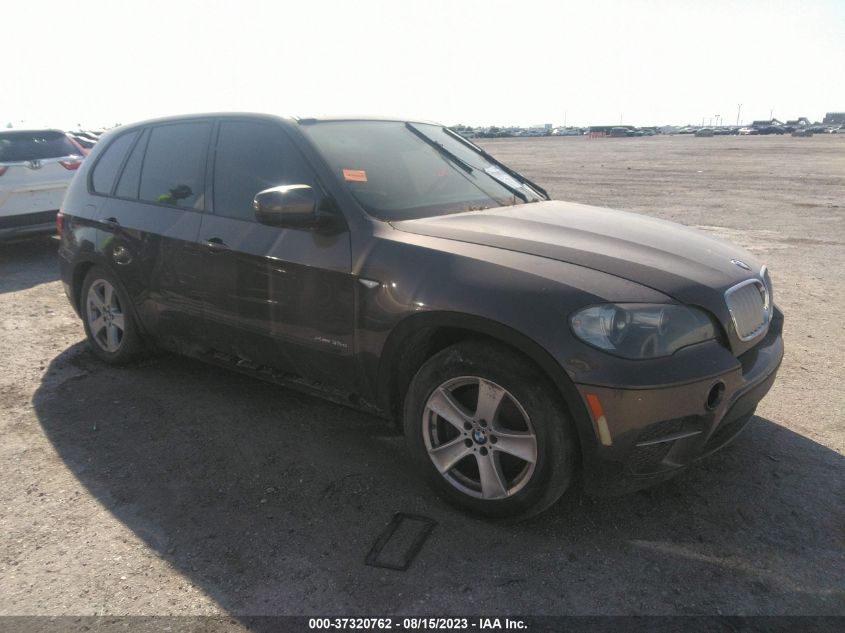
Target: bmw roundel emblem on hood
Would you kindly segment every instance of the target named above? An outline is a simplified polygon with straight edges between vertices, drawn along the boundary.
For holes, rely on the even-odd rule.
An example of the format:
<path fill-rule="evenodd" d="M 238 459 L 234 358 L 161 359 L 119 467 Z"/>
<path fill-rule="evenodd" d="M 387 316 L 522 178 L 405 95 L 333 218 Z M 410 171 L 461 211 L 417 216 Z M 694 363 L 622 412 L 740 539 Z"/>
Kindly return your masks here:
<path fill-rule="evenodd" d="M 735 265 L 747 271 L 751 271 L 751 267 L 743 261 L 738 259 L 732 259 L 731 262 Z"/>

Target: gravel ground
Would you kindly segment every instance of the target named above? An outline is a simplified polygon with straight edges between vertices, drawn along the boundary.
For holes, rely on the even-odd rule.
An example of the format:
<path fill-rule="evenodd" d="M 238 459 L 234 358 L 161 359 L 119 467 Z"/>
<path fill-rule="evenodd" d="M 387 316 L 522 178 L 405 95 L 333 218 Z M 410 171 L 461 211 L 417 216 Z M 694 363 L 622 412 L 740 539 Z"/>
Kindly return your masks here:
<path fill-rule="evenodd" d="M 278 387 L 166 354 L 124 369 L 105 368 L 84 349 L 82 326 L 65 300 L 57 274 L 56 241 L 52 237 L 0 245 L 0 435 L 0 615 L 279 614 L 845 614 L 845 399 L 843 395 L 845 238 L 845 137 L 693 137 L 632 139 L 545 138 L 484 141 L 486 149 L 546 186 L 555 197 L 636 211 L 692 225 L 736 241 L 760 255 L 772 270 L 777 301 L 786 314 L 786 356 L 778 380 L 746 432 L 730 447 L 670 482 L 620 499 L 592 499 L 574 491 L 546 515 L 524 524 L 491 524 L 468 518 L 440 502 L 407 468 L 401 439 L 378 419 Z M 422 513 L 439 524 L 408 572 L 365 567 L 364 556 L 396 511 Z"/>

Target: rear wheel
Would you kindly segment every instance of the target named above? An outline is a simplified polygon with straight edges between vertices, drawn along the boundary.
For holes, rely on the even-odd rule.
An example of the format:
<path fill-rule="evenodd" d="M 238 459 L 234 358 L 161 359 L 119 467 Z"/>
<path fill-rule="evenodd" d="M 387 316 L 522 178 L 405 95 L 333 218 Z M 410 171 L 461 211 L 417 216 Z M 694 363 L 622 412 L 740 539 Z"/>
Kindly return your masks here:
<path fill-rule="evenodd" d="M 570 485 L 576 462 L 575 436 L 557 393 L 542 373 L 524 357 L 496 344 L 468 341 L 443 350 L 427 361 L 412 380 L 406 400 L 404 419 L 406 440 L 412 455 L 433 488 L 450 502 L 474 513 L 492 517 L 529 517 L 542 511 L 555 502 Z"/>
<path fill-rule="evenodd" d="M 82 285 L 80 301 L 83 323 L 90 347 L 99 358 L 111 364 L 123 364 L 136 359 L 143 351 L 144 347 L 136 324 L 129 309 L 129 300 L 113 275 L 108 271 L 99 267 L 93 267 L 87 274 Z"/>

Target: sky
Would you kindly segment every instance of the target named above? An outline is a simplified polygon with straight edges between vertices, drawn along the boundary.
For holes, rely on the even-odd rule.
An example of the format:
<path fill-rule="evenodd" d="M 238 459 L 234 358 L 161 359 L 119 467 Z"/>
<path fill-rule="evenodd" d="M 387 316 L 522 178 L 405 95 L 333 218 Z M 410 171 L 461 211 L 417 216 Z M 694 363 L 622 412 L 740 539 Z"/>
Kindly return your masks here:
<path fill-rule="evenodd" d="M 566 1 L 306 0 L 301 2 L 154 0 L 15 0 L 3 4 L 2 21 L 3 64 L 0 73 L 0 123 L 95 128 L 160 116 L 193 112 L 252 111 L 303 116 L 365 114 L 420 118 L 452 125 L 616 124 L 647 125 L 717 123 L 735 124 L 740 103 L 742 120 L 807 117 L 819 121 L 827 111 L 845 111 L 845 0 L 779 2 L 775 0 Z"/>

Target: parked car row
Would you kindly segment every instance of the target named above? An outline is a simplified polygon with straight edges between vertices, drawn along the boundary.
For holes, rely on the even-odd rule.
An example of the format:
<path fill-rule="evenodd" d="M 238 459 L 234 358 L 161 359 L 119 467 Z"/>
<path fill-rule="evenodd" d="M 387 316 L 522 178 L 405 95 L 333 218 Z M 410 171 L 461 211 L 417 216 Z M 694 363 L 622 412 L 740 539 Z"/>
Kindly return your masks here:
<path fill-rule="evenodd" d="M 741 127 L 733 126 L 726 127 L 688 126 L 680 129 L 673 133 L 682 134 L 690 134 L 701 137 L 728 135 L 738 135 L 742 136 L 753 135 L 776 135 L 791 134 L 795 136 L 810 136 L 814 134 L 837 133 L 845 133 L 845 126 L 836 126 L 814 125 L 810 126 L 800 125 L 773 124 L 762 125 L 761 124 Z"/>
<path fill-rule="evenodd" d="M 739 128 L 738 135 L 777 135 L 790 134 L 793 136 L 800 136 L 804 137 L 816 134 L 824 134 L 828 133 L 832 134 L 845 133 L 845 126 L 838 126 L 834 127 L 821 125 L 805 126 L 783 125 L 758 125 Z"/>
<path fill-rule="evenodd" d="M 845 133 L 845 126 L 790 124 L 775 123 L 764 125 L 757 123 L 750 126 L 694 126 L 690 125 L 682 127 L 670 126 L 656 126 L 640 127 L 629 125 L 610 126 L 525 128 L 514 127 L 500 128 L 495 126 L 486 128 L 472 128 L 460 125 L 450 129 L 467 139 L 482 138 L 538 137 L 548 136 L 559 137 L 589 136 L 594 137 L 638 137 L 660 135 L 688 134 L 702 137 L 732 135 L 779 135 L 809 130 L 811 134 L 834 133 Z M 807 136 L 803 133 L 797 136 Z"/>
<path fill-rule="evenodd" d="M 705 137 L 735 135 L 742 135 L 745 128 L 741 128 L 733 126 L 727 127 L 694 127 L 688 126 L 678 131 L 677 134 L 691 134 L 700 137 Z"/>

